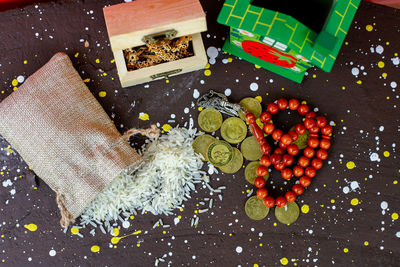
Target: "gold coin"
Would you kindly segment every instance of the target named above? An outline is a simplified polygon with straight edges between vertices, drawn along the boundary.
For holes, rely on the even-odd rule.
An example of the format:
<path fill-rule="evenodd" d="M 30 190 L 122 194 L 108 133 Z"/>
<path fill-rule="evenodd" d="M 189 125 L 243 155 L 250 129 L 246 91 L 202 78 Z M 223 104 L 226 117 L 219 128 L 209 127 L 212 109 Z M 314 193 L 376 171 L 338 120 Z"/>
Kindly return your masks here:
<path fill-rule="evenodd" d="M 237 148 L 233 147 L 233 157 L 231 161 L 231 162 L 224 166 L 220 167 L 220 169 L 222 172 L 232 174 L 237 172 L 238 171 L 239 171 L 243 164 L 243 156 L 242 154 Z"/>
<path fill-rule="evenodd" d="M 245 206 L 245 212 L 248 217 L 253 220 L 259 220 L 263 219 L 267 216 L 269 212 L 269 208 L 264 205 L 263 200 L 260 199 L 256 196 L 252 196 L 246 201 Z"/>
<path fill-rule="evenodd" d="M 218 167 L 224 166 L 231 162 L 231 161 L 233 157 L 233 150 L 232 146 L 228 143 L 224 141 L 220 140 L 218 140 L 211 144 L 208 149 L 208 154 L 207 152 L 209 162 L 215 166 Z"/>
<path fill-rule="evenodd" d="M 221 135 L 223 139 L 232 144 L 236 144 L 239 143 L 246 137 L 247 133 L 247 129 L 246 125 L 243 120 L 240 119 L 236 117 L 230 117 L 223 122 L 221 128 Z"/>
<path fill-rule="evenodd" d="M 245 171 L 245 178 L 249 183 L 254 185 L 254 181 L 256 177 L 258 177 L 257 173 L 256 172 L 257 168 L 262 165 L 258 162 L 260 161 L 251 161 L 246 167 L 244 173 Z M 269 171 L 268 174 L 265 176 L 264 177 L 265 180 L 268 180 L 269 176 Z"/>
<path fill-rule="evenodd" d="M 216 141 L 216 139 L 212 136 L 208 134 L 202 134 L 204 135 L 200 135 L 195 138 L 192 144 L 193 150 L 194 148 L 195 153 L 201 154 L 204 158 L 204 161 L 208 161 L 208 155 L 207 157 L 208 148 L 212 143 Z"/>
<path fill-rule="evenodd" d="M 244 108 L 247 111 L 253 113 L 256 118 L 260 117 L 260 116 L 262 112 L 262 107 L 260 102 L 256 99 L 252 97 L 246 97 L 239 102 L 240 106 Z M 246 117 L 246 113 L 242 111 L 239 111 L 239 116 L 242 120 L 246 120 L 245 115 Z"/>
<path fill-rule="evenodd" d="M 242 142 L 241 147 L 241 151 L 244 157 L 245 158 L 250 161 L 254 161 L 259 159 L 261 158 L 263 154 L 261 150 L 260 145 L 254 136 L 249 136 L 251 137 L 248 137 Z"/>
<path fill-rule="evenodd" d="M 198 117 L 198 123 L 200 128 L 206 132 L 213 132 L 217 130 L 221 127 L 222 121 L 222 115 L 220 112 L 213 108 L 208 108 L 201 111 Z"/>
<path fill-rule="evenodd" d="M 288 202 L 285 207 L 276 207 L 275 210 L 275 215 L 278 221 L 284 224 L 290 225 L 298 219 L 299 215 L 300 214 L 298 205 L 294 202 L 288 203 L 290 202 Z"/>

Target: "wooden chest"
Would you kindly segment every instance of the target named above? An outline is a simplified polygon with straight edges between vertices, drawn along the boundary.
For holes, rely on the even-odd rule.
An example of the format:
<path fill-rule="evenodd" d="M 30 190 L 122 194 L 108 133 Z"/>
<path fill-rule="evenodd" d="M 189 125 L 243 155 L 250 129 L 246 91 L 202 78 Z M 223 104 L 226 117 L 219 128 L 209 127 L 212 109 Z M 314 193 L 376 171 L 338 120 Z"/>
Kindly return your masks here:
<path fill-rule="evenodd" d="M 106 24 L 110 42 L 122 87 L 127 87 L 205 68 L 207 62 L 207 58 L 200 33 L 207 30 L 205 14 L 198 0 L 134 0 L 136 1 L 109 6 L 103 9 Z"/>

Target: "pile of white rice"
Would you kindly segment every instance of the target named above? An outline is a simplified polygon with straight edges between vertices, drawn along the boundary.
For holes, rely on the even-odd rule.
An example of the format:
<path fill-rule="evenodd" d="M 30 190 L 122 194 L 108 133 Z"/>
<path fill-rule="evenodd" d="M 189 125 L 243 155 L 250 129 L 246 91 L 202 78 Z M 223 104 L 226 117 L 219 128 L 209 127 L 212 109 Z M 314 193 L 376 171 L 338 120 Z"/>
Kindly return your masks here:
<path fill-rule="evenodd" d="M 143 213 L 148 211 L 156 215 L 161 214 L 171 215 L 173 209 L 180 208 L 181 203 L 190 197 L 190 191 L 195 189 L 194 184 L 200 182 L 207 173 L 201 170 L 203 164 L 199 155 L 195 153 L 192 147 L 192 143 L 195 136 L 196 130 L 176 127 L 172 129 L 166 134 L 162 135 L 157 139 L 147 141 L 147 144 L 142 155 L 144 162 L 141 168 L 131 175 L 124 173 L 115 178 L 96 198 L 86 209 L 81 216 L 81 225 L 93 224 L 95 223 L 102 224 L 103 220 L 107 227 L 112 220 L 126 220 L 132 214 L 136 215 L 139 210 Z"/>

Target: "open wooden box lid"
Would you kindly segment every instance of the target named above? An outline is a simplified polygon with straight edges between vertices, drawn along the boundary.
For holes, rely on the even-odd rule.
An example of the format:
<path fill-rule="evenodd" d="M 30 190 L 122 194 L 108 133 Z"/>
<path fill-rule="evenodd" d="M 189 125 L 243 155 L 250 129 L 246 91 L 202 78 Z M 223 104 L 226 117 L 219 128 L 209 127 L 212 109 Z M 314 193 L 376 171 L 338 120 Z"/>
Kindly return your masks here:
<path fill-rule="evenodd" d="M 205 14 L 199 0 L 136 0 L 132 2 L 118 4 L 107 7 L 103 9 L 106 24 L 112 50 L 117 51 L 146 44 L 143 37 L 152 35 L 157 36 L 158 34 L 166 32 L 167 34 L 174 30 L 176 31 L 176 37 L 178 37 L 206 31 L 207 29 Z"/>

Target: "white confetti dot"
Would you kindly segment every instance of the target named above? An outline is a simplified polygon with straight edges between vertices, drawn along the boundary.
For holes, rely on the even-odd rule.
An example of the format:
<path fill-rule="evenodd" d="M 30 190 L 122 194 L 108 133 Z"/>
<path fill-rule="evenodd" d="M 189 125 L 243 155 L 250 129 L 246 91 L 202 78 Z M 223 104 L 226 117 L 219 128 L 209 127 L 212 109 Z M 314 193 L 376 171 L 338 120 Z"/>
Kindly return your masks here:
<path fill-rule="evenodd" d="M 236 249 L 237 254 L 238 253 L 242 253 L 243 249 L 241 246 L 237 246 Z"/>
<path fill-rule="evenodd" d="M 396 237 L 399 238 L 400 238 L 400 231 L 398 232 L 396 232 Z"/>
<path fill-rule="evenodd" d="M 380 45 L 379 44 L 376 48 L 376 52 L 379 54 L 382 54 L 384 50 L 384 48 Z"/>
<path fill-rule="evenodd" d="M 344 186 L 346 187 L 343 187 L 343 193 L 347 194 L 348 192 L 349 194 L 350 190 L 348 186 Z"/>
<path fill-rule="evenodd" d="M 189 108 L 187 107 L 184 108 L 184 112 L 185 114 L 189 113 Z"/>
<path fill-rule="evenodd" d="M 257 91 L 258 89 L 258 84 L 254 82 L 250 84 L 250 90 L 253 91 Z"/>
<path fill-rule="evenodd" d="M 397 87 L 397 83 L 394 81 L 393 80 L 390 84 L 390 85 L 392 88 L 396 88 Z"/>
<path fill-rule="evenodd" d="M 24 76 L 21 75 L 17 77 L 17 81 L 20 83 L 23 83 L 25 79 Z"/>
<path fill-rule="evenodd" d="M 388 207 L 388 203 L 386 201 L 382 201 L 380 205 L 381 209 L 386 210 Z"/>
<path fill-rule="evenodd" d="M 384 131 L 384 126 L 380 126 L 379 129 L 380 132 Z"/>
<path fill-rule="evenodd" d="M 197 99 L 200 95 L 199 91 L 196 89 L 194 89 L 193 96 L 193 98 Z"/>
<path fill-rule="evenodd" d="M 130 224 L 130 222 L 129 221 L 125 221 L 122 223 L 122 227 L 125 228 L 129 228 Z"/>
<path fill-rule="evenodd" d="M 224 93 L 226 96 L 230 96 L 231 94 L 231 90 L 232 89 L 229 88 L 225 89 Z"/>
<path fill-rule="evenodd" d="M 375 153 L 371 153 L 370 158 L 371 161 L 376 161 L 380 162 L 380 159 L 378 154 L 374 152 Z"/>
<path fill-rule="evenodd" d="M 354 76 L 357 76 L 359 73 L 359 69 L 357 67 L 353 67 L 351 71 Z"/>
<path fill-rule="evenodd" d="M 56 251 L 53 249 L 49 251 L 49 255 L 51 256 L 55 256 L 56 255 Z"/>

